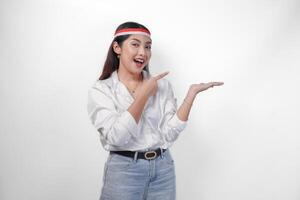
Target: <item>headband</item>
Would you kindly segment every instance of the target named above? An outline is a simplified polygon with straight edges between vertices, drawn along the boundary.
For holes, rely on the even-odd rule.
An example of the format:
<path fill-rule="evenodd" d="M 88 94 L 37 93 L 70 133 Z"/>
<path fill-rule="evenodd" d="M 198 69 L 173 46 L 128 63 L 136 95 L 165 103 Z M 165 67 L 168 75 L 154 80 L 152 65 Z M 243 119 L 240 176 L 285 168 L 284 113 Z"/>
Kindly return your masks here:
<path fill-rule="evenodd" d="M 145 35 L 149 37 L 151 36 L 150 32 L 147 29 L 143 28 L 123 28 L 125 29 L 121 29 L 117 31 L 116 30 L 114 37 L 122 36 L 123 35 L 134 34 L 138 34 Z"/>

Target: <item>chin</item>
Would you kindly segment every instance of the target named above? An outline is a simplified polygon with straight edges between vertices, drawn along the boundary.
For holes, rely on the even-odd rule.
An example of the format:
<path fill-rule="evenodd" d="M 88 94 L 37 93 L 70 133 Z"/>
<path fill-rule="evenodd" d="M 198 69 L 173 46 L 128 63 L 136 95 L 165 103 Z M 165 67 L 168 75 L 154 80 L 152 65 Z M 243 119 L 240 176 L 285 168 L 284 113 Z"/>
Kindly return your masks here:
<path fill-rule="evenodd" d="M 142 69 L 134 69 L 129 71 L 131 72 L 129 73 L 136 74 L 140 74 L 142 71 Z"/>
<path fill-rule="evenodd" d="M 140 67 L 142 68 L 136 68 L 135 71 L 137 73 L 139 73 L 143 71 L 144 67 Z"/>

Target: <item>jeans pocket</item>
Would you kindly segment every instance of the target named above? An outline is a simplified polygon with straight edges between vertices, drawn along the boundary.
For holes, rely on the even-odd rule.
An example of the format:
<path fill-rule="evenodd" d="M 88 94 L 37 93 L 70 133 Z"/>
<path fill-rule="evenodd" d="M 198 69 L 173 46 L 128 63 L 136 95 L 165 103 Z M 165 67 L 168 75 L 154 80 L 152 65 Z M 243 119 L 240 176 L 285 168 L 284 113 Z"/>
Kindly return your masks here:
<path fill-rule="evenodd" d="M 174 165 L 174 160 L 169 158 L 166 159 L 167 164 L 172 165 Z"/>
<path fill-rule="evenodd" d="M 125 170 L 129 168 L 133 163 L 133 158 L 128 157 L 116 154 L 112 154 L 111 153 L 110 158 L 107 163 L 107 166 L 112 170 Z"/>
<path fill-rule="evenodd" d="M 174 165 L 174 161 L 169 151 L 168 151 L 164 153 L 166 154 L 163 156 L 163 157 L 166 163 L 170 165 Z"/>

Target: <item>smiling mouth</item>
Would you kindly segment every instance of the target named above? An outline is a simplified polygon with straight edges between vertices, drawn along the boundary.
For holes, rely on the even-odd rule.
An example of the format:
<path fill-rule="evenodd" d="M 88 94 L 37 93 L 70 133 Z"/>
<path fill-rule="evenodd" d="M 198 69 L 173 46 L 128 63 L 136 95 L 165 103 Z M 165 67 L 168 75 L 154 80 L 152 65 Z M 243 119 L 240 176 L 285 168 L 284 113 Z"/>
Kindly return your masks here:
<path fill-rule="evenodd" d="M 141 64 L 141 65 L 145 63 L 146 62 L 142 59 L 134 59 L 134 62 L 138 63 L 136 64 Z"/>

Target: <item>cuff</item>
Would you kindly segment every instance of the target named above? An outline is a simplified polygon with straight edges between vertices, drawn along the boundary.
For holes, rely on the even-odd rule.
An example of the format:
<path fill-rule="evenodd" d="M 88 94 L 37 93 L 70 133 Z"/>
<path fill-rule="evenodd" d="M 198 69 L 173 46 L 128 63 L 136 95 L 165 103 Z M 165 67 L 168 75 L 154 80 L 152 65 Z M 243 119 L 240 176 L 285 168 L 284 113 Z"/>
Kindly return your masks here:
<path fill-rule="evenodd" d="M 187 121 L 183 121 L 178 118 L 177 114 L 176 112 L 171 120 L 170 119 L 169 125 L 172 127 L 176 127 L 177 130 L 181 132 L 182 131 L 184 130 L 187 125 Z"/>

